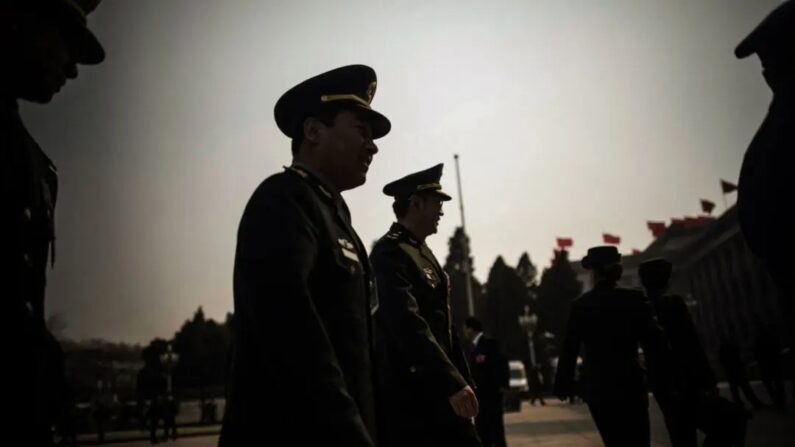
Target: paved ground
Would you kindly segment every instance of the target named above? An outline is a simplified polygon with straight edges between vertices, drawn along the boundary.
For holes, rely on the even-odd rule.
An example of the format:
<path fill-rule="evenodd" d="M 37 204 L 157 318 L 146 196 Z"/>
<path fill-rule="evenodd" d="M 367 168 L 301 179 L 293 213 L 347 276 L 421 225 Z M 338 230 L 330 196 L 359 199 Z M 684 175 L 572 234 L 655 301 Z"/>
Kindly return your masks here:
<path fill-rule="evenodd" d="M 506 428 L 509 446 L 516 447 L 543 446 L 548 447 L 597 447 L 602 445 L 601 441 L 585 405 L 572 405 L 551 399 L 546 406 L 531 406 L 525 401 L 520 412 L 506 414 Z M 790 410 L 783 412 L 769 408 L 754 411 L 754 418 L 750 421 L 747 445 L 751 447 L 795 447 L 795 409 L 790 400 Z M 652 431 L 652 447 L 670 446 L 658 407 L 652 402 L 650 408 Z M 209 435 L 180 439 L 159 444 L 165 447 L 208 447 L 217 445 L 217 435 Z M 141 447 L 151 445 L 147 442 L 112 444 L 119 447 Z M 765 397 L 764 392 L 759 392 L 760 396 Z"/>

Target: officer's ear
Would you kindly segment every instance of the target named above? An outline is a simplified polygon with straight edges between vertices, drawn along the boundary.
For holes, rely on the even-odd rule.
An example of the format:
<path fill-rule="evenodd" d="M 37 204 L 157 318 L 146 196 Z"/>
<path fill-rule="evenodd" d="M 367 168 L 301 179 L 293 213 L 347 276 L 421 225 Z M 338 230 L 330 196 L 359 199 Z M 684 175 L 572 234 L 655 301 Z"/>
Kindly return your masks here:
<path fill-rule="evenodd" d="M 312 144 L 318 144 L 323 138 L 328 127 L 323 121 L 315 117 L 307 117 L 303 123 L 303 128 L 304 140 Z"/>
<path fill-rule="evenodd" d="M 424 199 L 421 195 L 417 194 L 412 194 L 410 197 L 410 207 L 411 209 L 420 210 L 423 208 L 424 204 Z"/>

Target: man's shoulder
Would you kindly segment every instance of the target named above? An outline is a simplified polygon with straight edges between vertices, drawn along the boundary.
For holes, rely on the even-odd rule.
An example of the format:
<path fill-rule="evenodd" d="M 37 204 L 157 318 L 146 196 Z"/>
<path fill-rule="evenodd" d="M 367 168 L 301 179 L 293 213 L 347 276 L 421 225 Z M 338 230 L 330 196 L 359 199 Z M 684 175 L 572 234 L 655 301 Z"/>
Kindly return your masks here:
<path fill-rule="evenodd" d="M 371 258 L 375 261 L 389 259 L 402 259 L 405 255 L 405 247 L 401 246 L 405 243 L 401 239 L 401 235 L 391 230 L 380 238 L 379 238 L 373 247 L 371 254 Z"/>

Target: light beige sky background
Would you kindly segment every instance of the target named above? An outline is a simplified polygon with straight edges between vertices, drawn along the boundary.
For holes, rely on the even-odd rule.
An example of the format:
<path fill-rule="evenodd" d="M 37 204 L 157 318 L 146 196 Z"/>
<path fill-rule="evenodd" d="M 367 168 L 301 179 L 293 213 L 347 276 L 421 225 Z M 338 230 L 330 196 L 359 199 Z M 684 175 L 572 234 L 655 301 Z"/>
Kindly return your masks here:
<path fill-rule="evenodd" d="M 358 232 L 367 245 L 385 232 L 392 220 L 390 202 L 380 191 L 385 182 L 444 161 L 446 187 L 457 200 L 453 154 L 460 154 L 468 225 L 478 279 L 484 280 L 498 254 L 513 265 L 525 250 L 539 266 L 547 266 L 557 235 L 574 238 L 573 257 L 579 258 L 589 246 L 600 244 L 603 231 L 620 235 L 622 252 L 645 248 L 652 240 L 644 222 L 699 214 L 699 198 L 711 199 L 723 210 L 718 179 L 737 180 L 744 150 L 764 115 L 770 98 L 757 58 L 737 61 L 732 48 L 773 8 L 777 0 L 433 1 L 317 1 L 107 0 L 88 20 L 109 53 L 104 65 L 81 68 L 80 78 L 67 85 L 50 106 L 24 105 L 23 115 L 31 131 L 57 164 L 62 181 L 57 213 L 57 261 L 48 286 L 48 312 L 62 314 L 69 337 L 145 342 L 156 336 L 169 337 L 201 304 L 208 316 L 219 319 L 232 308 L 232 269 L 237 225 L 247 199 L 261 180 L 290 163 L 289 143 L 273 123 L 272 107 L 281 93 L 306 78 L 341 65 L 360 62 L 374 67 L 380 79 L 373 106 L 393 120 L 393 131 L 381 141 L 366 185 L 345 194 Z M 439 232 L 428 241 L 442 263 L 447 255 L 447 240 L 460 221 L 457 202 L 449 202 Z"/>

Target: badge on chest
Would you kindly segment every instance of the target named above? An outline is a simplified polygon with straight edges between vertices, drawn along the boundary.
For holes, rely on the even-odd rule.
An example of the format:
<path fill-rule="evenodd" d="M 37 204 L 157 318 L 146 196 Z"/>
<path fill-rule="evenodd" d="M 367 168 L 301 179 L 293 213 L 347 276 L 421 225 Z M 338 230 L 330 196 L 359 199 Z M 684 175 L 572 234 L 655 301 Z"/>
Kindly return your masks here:
<path fill-rule="evenodd" d="M 344 238 L 338 238 L 337 241 L 340 246 L 340 248 L 342 255 L 351 260 L 358 263 L 359 262 L 359 258 L 355 250 L 355 247 L 352 242 Z"/>

